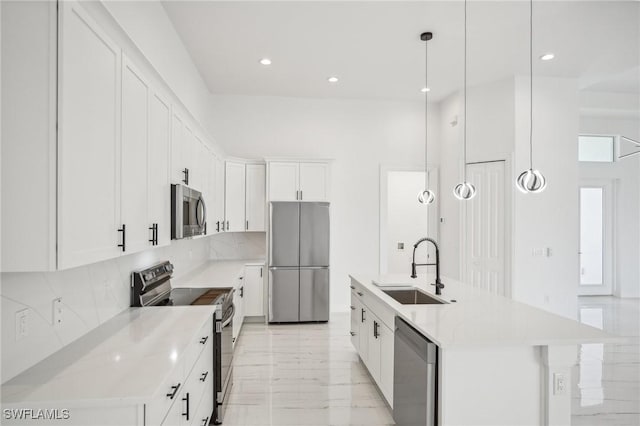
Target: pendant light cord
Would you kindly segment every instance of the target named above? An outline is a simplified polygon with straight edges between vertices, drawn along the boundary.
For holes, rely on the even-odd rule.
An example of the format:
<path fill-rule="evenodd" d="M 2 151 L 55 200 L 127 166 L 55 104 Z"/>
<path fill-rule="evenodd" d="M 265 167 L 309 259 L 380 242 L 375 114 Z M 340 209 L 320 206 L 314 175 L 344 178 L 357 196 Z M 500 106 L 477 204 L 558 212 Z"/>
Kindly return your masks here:
<path fill-rule="evenodd" d="M 463 182 L 467 182 L 467 0 L 465 0 L 464 3 L 464 122 L 463 145 L 464 145 L 463 152 Z"/>
<path fill-rule="evenodd" d="M 425 171 L 425 190 L 429 190 L 428 165 L 428 44 L 429 40 L 425 40 L 425 91 L 425 153 L 425 161 L 424 165 Z"/>
<path fill-rule="evenodd" d="M 530 61 L 530 133 L 529 137 L 530 141 L 530 169 L 533 169 L 533 0 L 530 0 L 530 53 L 529 57 Z"/>

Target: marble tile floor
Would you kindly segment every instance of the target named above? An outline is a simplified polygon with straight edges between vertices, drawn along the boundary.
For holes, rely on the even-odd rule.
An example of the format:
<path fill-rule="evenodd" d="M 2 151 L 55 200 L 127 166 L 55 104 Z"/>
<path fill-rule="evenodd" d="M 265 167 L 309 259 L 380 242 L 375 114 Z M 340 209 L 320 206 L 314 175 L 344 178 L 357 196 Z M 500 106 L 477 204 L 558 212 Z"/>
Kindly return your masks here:
<path fill-rule="evenodd" d="M 268 326 L 263 324 L 244 324 L 234 355 L 234 383 L 224 421 L 224 426 L 295 425 L 394 425 L 391 412 L 358 357 L 349 339 L 350 314 L 332 314 L 331 322 L 324 324 L 299 324 Z"/>
<path fill-rule="evenodd" d="M 629 342 L 617 344 L 594 344 L 582 345 L 579 349 L 579 363 L 572 371 L 572 426 L 579 426 L 636 426 L 640 425 L 640 299 L 621 299 L 608 296 L 587 296 L 579 298 L 579 321 L 612 333 L 627 337 Z"/>
<path fill-rule="evenodd" d="M 269 326 L 262 324 L 245 324 L 235 351 L 234 384 L 224 422 L 224 426 L 299 425 L 394 425 L 391 412 L 358 358 L 348 336 L 350 322 L 348 314 L 332 314 L 332 320 L 327 324 L 300 324 Z M 572 372 L 572 426 L 640 426 L 640 300 L 590 296 L 579 298 L 579 318 L 582 322 L 630 338 L 626 343 L 602 345 L 580 345 L 579 363 Z"/>

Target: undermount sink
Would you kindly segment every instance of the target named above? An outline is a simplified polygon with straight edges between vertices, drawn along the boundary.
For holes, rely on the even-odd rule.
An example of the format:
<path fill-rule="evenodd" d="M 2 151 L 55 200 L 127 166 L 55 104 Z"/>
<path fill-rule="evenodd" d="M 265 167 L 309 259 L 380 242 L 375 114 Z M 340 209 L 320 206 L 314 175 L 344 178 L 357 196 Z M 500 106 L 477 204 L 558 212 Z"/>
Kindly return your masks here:
<path fill-rule="evenodd" d="M 395 300 L 402 304 L 443 304 L 447 303 L 432 296 L 421 290 L 417 289 L 390 289 L 386 290 L 382 289 L 383 292 L 391 297 Z"/>

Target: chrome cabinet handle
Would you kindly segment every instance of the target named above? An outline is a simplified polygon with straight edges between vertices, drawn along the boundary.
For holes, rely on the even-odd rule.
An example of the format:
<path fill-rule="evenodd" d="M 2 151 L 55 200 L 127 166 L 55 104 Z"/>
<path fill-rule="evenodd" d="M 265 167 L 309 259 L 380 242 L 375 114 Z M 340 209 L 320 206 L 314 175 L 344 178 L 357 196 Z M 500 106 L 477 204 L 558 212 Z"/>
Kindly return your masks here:
<path fill-rule="evenodd" d="M 300 200 L 303 200 L 303 192 L 304 191 L 300 190 Z"/>
<path fill-rule="evenodd" d="M 205 382 L 208 375 L 208 371 L 206 372 L 205 372 L 201 374 L 201 378 L 199 380 L 203 382 Z"/>
<path fill-rule="evenodd" d="M 176 385 L 171 386 L 172 392 L 171 392 L 165 395 L 170 399 L 173 399 L 177 393 L 181 385 L 181 383 L 179 383 Z"/>
<path fill-rule="evenodd" d="M 365 315 L 365 311 L 366 313 L 365 309 L 362 308 L 361 311 L 361 322 L 365 322 L 366 318 Z"/>
<path fill-rule="evenodd" d="M 185 175 L 184 176 L 183 180 L 182 180 L 185 185 L 188 185 L 189 183 L 189 170 L 190 169 L 186 168 L 181 172 Z"/>
<path fill-rule="evenodd" d="M 351 331 L 350 330 L 350 335 L 353 336 L 357 335 L 356 334 L 355 332 Z"/>

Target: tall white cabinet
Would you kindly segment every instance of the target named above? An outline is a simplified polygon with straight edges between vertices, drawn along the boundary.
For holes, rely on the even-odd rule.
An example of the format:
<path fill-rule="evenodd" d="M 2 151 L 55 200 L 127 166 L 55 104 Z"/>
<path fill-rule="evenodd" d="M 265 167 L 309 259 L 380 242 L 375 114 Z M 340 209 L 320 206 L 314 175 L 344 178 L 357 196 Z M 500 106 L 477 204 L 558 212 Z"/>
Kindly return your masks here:
<path fill-rule="evenodd" d="M 152 93 L 150 97 L 149 114 L 149 142 L 148 193 L 148 221 L 151 233 L 150 237 L 155 239 L 155 246 L 165 246 L 170 243 L 171 233 L 170 211 L 171 203 L 169 187 L 170 183 L 170 166 L 171 122 L 171 107 L 167 99 L 161 93 Z"/>
<path fill-rule="evenodd" d="M 120 216 L 120 108 L 121 82 L 121 50 L 76 2 L 62 2 L 60 19 L 61 53 L 59 60 L 59 119 L 58 160 L 58 268 L 67 268 L 112 258 L 119 255 L 124 231 L 118 232 L 122 227 Z"/>

